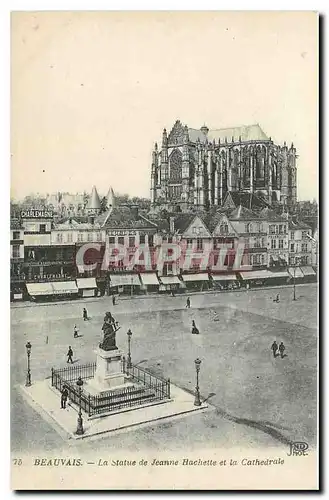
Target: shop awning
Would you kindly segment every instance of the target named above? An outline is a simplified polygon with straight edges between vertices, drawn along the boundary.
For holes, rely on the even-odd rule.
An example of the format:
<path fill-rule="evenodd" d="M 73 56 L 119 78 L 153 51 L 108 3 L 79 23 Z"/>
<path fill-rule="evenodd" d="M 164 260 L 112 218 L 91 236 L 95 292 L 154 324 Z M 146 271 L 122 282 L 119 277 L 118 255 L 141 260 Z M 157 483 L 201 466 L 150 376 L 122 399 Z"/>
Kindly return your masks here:
<path fill-rule="evenodd" d="M 209 281 L 209 277 L 207 273 L 201 273 L 197 274 L 183 275 L 182 277 L 185 282 L 202 281 Z"/>
<path fill-rule="evenodd" d="M 97 288 L 96 279 L 92 277 L 90 278 L 81 278 L 76 280 L 77 285 L 78 289 L 92 289 Z"/>
<path fill-rule="evenodd" d="M 150 274 L 144 273 L 146 274 L 142 273 L 140 275 L 143 285 L 159 285 L 159 282 L 157 277 L 155 273 L 148 273 Z"/>
<path fill-rule="evenodd" d="M 240 272 L 240 275 L 243 280 L 251 280 L 264 279 L 271 278 L 273 273 L 267 270 L 254 270 L 256 271 L 252 271 Z"/>
<path fill-rule="evenodd" d="M 140 286 L 140 282 L 137 274 L 126 274 L 122 275 L 112 274 L 110 276 L 111 283 L 111 287 L 130 285 L 130 286 L 134 285 L 135 286 Z"/>
<path fill-rule="evenodd" d="M 53 293 L 56 295 L 63 294 L 69 294 L 78 293 L 78 289 L 76 285 L 75 281 L 68 281 L 64 282 L 52 282 L 51 284 L 53 289 Z"/>
<path fill-rule="evenodd" d="M 302 272 L 304 276 L 309 276 L 316 275 L 316 274 L 312 267 L 310 266 L 304 266 L 302 267 L 301 268 Z"/>
<path fill-rule="evenodd" d="M 215 281 L 228 281 L 235 280 L 237 279 L 235 274 L 227 274 L 223 275 L 211 275 L 212 279 Z"/>
<path fill-rule="evenodd" d="M 27 290 L 30 296 L 51 295 L 53 295 L 53 289 L 50 283 L 46 282 L 47 283 L 28 283 L 26 284 L 27 288 Z"/>
<path fill-rule="evenodd" d="M 304 275 L 300 267 L 295 267 L 297 268 L 291 267 L 288 270 L 289 273 L 292 278 L 303 278 L 304 276 Z"/>
<path fill-rule="evenodd" d="M 277 271 L 275 272 L 271 272 L 271 276 L 268 277 L 272 278 L 290 278 L 288 271 Z"/>
<path fill-rule="evenodd" d="M 162 276 L 164 277 L 160 277 L 161 282 L 165 285 L 172 284 L 181 284 L 181 280 L 177 277 L 179 276 Z"/>

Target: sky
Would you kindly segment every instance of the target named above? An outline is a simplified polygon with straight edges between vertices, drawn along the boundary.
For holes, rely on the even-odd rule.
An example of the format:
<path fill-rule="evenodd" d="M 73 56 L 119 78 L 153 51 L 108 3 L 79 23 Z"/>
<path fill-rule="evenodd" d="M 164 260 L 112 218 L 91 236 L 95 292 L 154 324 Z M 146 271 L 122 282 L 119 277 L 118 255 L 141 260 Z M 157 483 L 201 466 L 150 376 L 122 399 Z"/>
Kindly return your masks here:
<path fill-rule="evenodd" d="M 106 193 L 110 185 L 117 192 L 149 197 L 151 158 L 154 141 L 160 143 L 164 126 L 169 131 L 177 119 L 192 128 L 200 128 L 204 123 L 211 129 L 259 123 L 266 134 L 279 144 L 294 142 L 299 157 L 297 165 L 298 199 L 318 199 L 318 93 L 317 14 L 309 12 L 56 12 L 17 12 L 12 14 L 11 25 L 11 197 L 19 199 L 30 193 L 89 192 L 94 184 L 101 193 Z"/>

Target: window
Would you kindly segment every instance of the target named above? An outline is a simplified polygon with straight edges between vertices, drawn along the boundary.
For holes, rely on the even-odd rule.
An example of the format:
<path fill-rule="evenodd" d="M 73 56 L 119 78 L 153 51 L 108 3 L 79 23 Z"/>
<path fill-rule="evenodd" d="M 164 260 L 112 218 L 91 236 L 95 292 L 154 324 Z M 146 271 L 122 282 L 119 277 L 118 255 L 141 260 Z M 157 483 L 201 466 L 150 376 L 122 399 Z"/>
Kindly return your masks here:
<path fill-rule="evenodd" d="M 290 246 L 290 252 L 294 252 L 295 251 L 295 247 L 294 243 L 291 243 Z"/>
<path fill-rule="evenodd" d="M 188 248 L 192 248 L 193 244 L 193 240 L 191 239 L 187 239 L 187 246 Z"/>
<path fill-rule="evenodd" d="M 113 244 L 114 246 L 115 242 L 115 237 L 109 237 L 109 244 Z"/>
<path fill-rule="evenodd" d="M 20 238 L 20 232 L 18 231 L 13 231 L 13 240 L 19 240 Z"/>
<path fill-rule="evenodd" d="M 129 247 L 132 248 L 135 246 L 135 238 L 134 236 L 130 236 L 129 239 Z"/>
<path fill-rule="evenodd" d="M 295 232 L 291 231 L 290 235 L 290 239 L 293 240 L 295 239 Z"/>
<path fill-rule="evenodd" d="M 148 243 L 149 247 L 153 247 L 154 245 L 154 239 L 153 235 L 149 235 L 148 238 Z"/>
<path fill-rule="evenodd" d="M 271 249 L 276 249 L 276 239 L 272 239 L 271 242 Z"/>
<path fill-rule="evenodd" d="M 198 238 L 197 241 L 197 250 L 199 250 L 203 249 L 203 240 L 200 238 Z"/>
<path fill-rule="evenodd" d="M 58 243 L 62 243 L 63 236 L 62 233 L 57 233 L 57 241 Z"/>
<path fill-rule="evenodd" d="M 261 254 L 261 263 L 263 266 L 265 262 L 265 258 L 264 254 Z"/>
<path fill-rule="evenodd" d="M 275 234 L 275 225 L 270 225 L 269 228 L 269 233 L 271 234 Z"/>
<path fill-rule="evenodd" d="M 92 232 L 88 232 L 88 236 L 87 239 L 89 242 L 93 241 L 93 233 Z"/>
<path fill-rule="evenodd" d="M 118 244 L 120 245 L 124 245 L 124 237 L 122 236 L 120 237 L 118 237 Z M 145 242 L 145 236 L 144 238 L 144 244 Z"/>
<path fill-rule="evenodd" d="M 79 232 L 78 235 L 78 242 L 82 242 L 84 238 L 83 239 L 84 234 L 81 232 Z"/>
<path fill-rule="evenodd" d="M 261 240 L 261 247 L 264 248 L 265 246 L 265 241 L 263 237 Z"/>
<path fill-rule="evenodd" d="M 72 242 L 73 238 L 72 233 L 67 233 L 67 242 Z"/>
<path fill-rule="evenodd" d="M 173 265 L 171 264 L 167 264 L 167 270 L 168 272 L 172 272 L 173 270 Z"/>
<path fill-rule="evenodd" d="M 284 244 L 283 240 L 280 239 L 279 242 L 279 249 L 283 249 L 284 247 L 283 242 Z"/>
<path fill-rule="evenodd" d="M 260 248 L 261 246 L 261 244 L 260 239 L 256 238 L 255 240 L 255 244 L 254 247 L 256 248 Z"/>
<path fill-rule="evenodd" d="M 283 226 L 284 230 L 284 234 L 287 234 L 287 226 L 285 225 Z"/>
<path fill-rule="evenodd" d="M 308 247 L 307 243 L 302 243 L 301 247 L 301 251 L 303 252 L 307 252 L 308 250 L 307 246 Z"/>
<path fill-rule="evenodd" d="M 302 231 L 302 239 L 303 239 L 307 238 L 308 232 L 309 231 Z"/>
<path fill-rule="evenodd" d="M 279 226 L 279 234 L 283 234 L 283 225 L 279 225 L 278 228 Z"/>
<path fill-rule="evenodd" d="M 97 241 L 102 241 L 102 236 L 101 232 L 97 232 L 96 237 Z"/>
<path fill-rule="evenodd" d="M 245 245 L 245 248 L 249 248 L 249 239 L 247 238 L 246 237 L 244 241 Z"/>
<path fill-rule="evenodd" d="M 195 234 L 197 233 L 197 228 L 195 227 L 192 228 L 192 233 Z"/>
<path fill-rule="evenodd" d="M 200 226 L 198 229 L 198 234 L 202 234 L 203 230 L 203 226 Z"/>
<path fill-rule="evenodd" d="M 258 232 L 263 232 L 263 228 L 261 223 L 259 223 L 258 226 Z"/>
<path fill-rule="evenodd" d="M 228 232 L 228 224 L 221 224 L 220 227 L 220 233 L 223 234 L 227 234 Z"/>
<path fill-rule="evenodd" d="M 252 224 L 248 223 L 246 224 L 245 225 L 245 232 L 247 233 L 251 232 L 251 225 Z"/>
<path fill-rule="evenodd" d="M 145 235 L 140 234 L 139 240 L 140 244 L 145 244 Z"/>
<path fill-rule="evenodd" d="M 39 232 L 44 234 L 46 231 L 46 224 L 40 224 L 39 228 Z"/>
<path fill-rule="evenodd" d="M 12 250 L 12 254 L 13 258 L 19 258 L 20 256 L 20 245 L 13 245 Z"/>

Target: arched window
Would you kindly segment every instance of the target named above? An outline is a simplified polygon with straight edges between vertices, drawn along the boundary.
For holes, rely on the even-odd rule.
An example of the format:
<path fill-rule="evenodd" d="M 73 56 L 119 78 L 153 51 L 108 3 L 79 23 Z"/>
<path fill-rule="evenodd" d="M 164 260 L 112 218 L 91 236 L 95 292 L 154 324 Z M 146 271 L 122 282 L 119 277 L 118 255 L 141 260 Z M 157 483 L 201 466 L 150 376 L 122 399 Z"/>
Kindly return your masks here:
<path fill-rule="evenodd" d="M 171 155 L 169 161 L 170 161 L 169 166 L 170 164 L 170 181 L 179 183 L 182 179 L 182 156 L 181 152 L 177 149 L 175 149 Z"/>

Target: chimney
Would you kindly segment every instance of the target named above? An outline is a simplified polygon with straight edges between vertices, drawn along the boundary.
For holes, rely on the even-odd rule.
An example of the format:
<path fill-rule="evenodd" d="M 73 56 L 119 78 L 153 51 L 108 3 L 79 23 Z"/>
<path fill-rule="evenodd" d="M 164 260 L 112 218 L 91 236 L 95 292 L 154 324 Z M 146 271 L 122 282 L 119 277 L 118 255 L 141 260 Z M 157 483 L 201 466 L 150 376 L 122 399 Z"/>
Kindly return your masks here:
<path fill-rule="evenodd" d="M 139 206 L 137 205 L 132 205 L 130 208 L 130 210 L 134 218 L 137 218 L 139 214 Z"/>
<path fill-rule="evenodd" d="M 90 215 L 89 217 L 88 215 L 88 222 L 93 225 L 94 225 L 95 220 L 95 216 L 94 215 Z"/>

